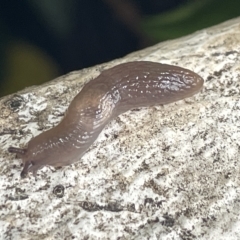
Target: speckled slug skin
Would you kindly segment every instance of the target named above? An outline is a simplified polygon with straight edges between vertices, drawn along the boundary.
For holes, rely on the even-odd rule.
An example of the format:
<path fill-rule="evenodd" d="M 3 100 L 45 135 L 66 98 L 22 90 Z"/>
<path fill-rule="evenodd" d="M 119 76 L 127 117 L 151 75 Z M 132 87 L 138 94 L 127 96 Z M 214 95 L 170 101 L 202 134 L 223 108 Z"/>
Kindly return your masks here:
<path fill-rule="evenodd" d="M 197 74 L 187 69 L 175 66 L 145 61 L 138 61 L 120 64 L 112 68 L 105 70 L 96 78 L 87 83 L 72 101 L 64 118 L 57 126 L 41 134 L 30 140 L 26 149 L 10 147 L 9 152 L 16 153 L 22 158 L 24 165 L 21 175 L 23 178 L 29 171 L 36 175 L 36 171 L 45 165 L 60 166 L 68 165 L 80 159 L 93 142 L 95 141 L 102 130 L 111 120 L 120 114 L 134 108 L 158 105 L 171 103 L 191 96 L 200 91 L 203 85 L 203 79 Z"/>

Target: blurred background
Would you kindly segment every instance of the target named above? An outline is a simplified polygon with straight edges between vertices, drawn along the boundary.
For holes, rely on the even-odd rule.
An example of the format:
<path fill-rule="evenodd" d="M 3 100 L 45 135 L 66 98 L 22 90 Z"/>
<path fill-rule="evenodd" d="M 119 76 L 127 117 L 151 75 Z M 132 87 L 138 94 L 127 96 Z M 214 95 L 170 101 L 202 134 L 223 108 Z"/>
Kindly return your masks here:
<path fill-rule="evenodd" d="M 222 22 L 240 15 L 240 0 L 234 0 L 109 0 L 0 0 L 0 97 L 17 91 L 29 86 L 43 83 L 74 70 L 78 70 L 124 56 L 129 53 L 168 39 L 173 39 Z"/>

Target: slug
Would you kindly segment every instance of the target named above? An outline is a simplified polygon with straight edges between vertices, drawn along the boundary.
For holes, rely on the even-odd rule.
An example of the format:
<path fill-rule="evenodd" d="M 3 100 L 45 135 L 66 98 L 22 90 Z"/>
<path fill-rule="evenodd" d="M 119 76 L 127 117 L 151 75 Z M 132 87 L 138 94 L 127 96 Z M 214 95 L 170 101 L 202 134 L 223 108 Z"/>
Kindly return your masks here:
<path fill-rule="evenodd" d="M 27 147 L 23 149 L 19 148 L 11 147 L 7 150 L 12 153 L 16 153 L 23 161 L 23 169 L 21 173 L 21 177 L 25 177 L 30 171 L 35 175 L 38 169 L 46 165 L 50 165 L 56 167 L 68 165 L 75 162 L 83 156 L 86 151 L 96 139 L 105 126 L 114 118 L 120 114 L 134 108 L 166 104 L 170 103 L 192 96 L 201 90 L 204 81 L 199 75 L 187 69 L 176 66 L 145 61 L 137 61 L 120 64 L 104 71 L 96 78 L 88 82 L 76 96 L 70 104 L 66 114 L 62 121 L 56 126 L 51 129 L 44 132 L 30 140 Z"/>

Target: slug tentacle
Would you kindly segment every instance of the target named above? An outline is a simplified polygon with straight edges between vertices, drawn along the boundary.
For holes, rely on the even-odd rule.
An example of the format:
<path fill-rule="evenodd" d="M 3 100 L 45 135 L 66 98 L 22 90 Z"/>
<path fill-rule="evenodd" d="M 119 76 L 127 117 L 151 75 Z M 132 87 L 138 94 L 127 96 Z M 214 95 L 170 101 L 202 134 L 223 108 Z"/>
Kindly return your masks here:
<path fill-rule="evenodd" d="M 24 163 L 24 167 L 20 176 L 24 176 L 29 172 L 37 173 L 35 172 L 45 165 L 60 166 L 68 165 L 80 159 L 91 145 L 96 139 L 104 127 L 114 118 L 120 114 L 134 108 L 141 107 L 151 106 L 170 103 L 192 96 L 201 90 L 204 81 L 199 75 L 187 69 L 175 66 L 145 61 L 124 63 L 103 71 L 98 77 L 88 82 L 72 101 L 64 118 L 57 126 L 47 131 L 42 133 L 29 141 L 27 149 L 22 149 L 10 147 L 9 152 L 16 153 L 21 156 Z"/>
<path fill-rule="evenodd" d="M 27 149 L 23 149 L 14 147 L 9 147 L 8 150 L 10 153 L 15 153 L 20 155 L 24 155 L 26 153 Z"/>

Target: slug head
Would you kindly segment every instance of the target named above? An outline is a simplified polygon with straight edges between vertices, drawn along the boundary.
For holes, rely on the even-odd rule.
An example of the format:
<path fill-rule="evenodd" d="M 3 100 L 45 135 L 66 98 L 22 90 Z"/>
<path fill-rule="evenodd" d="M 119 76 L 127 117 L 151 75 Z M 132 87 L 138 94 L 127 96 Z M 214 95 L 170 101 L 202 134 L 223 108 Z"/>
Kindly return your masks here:
<path fill-rule="evenodd" d="M 36 164 L 36 162 L 31 159 L 33 158 L 30 157 L 27 149 L 16 148 L 14 147 L 9 147 L 8 150 L 11 153 L 16 153 L 18 158 L 21 158 L 23 162 L 23 169 L 20 175 L 21 175 L 22 178 L 27 177 L 25 176 L 29 173 L 27 172 L 32 172 L 35 177 L 37 170 L 41 168 L 42 166 L 38 164 Z"/>

